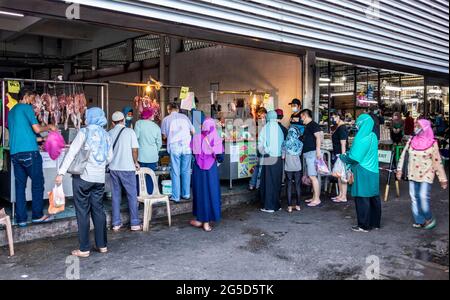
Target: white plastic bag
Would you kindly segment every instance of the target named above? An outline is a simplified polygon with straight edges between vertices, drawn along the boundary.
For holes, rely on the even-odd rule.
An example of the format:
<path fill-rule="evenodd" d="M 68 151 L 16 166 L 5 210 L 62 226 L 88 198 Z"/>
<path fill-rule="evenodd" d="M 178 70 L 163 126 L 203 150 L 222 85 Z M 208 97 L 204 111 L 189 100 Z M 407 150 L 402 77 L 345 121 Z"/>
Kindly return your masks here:
<path fill-rule="evenodd" d="M 56 208 L 61 207 L 65 205 L 65 195 L 64 193 L 62 184 L 60 185 L 55 185 L 53 189 L 53 191 L 54 203 Z"/>
<path fill-rule="evenodd" d="M 317 172 L 321 175 L 326 176 L 330 175 L 330 173 L 329 169 L 327 165 L 323 159 L 319 159 L 321 160 L 316 160 L 316 166 Z"/>
<path fill-rule="evenodd" d="M 339 159 L 338 157 L 333 167 L 332 174 L 333 177 L 339 178 L 343 181 L 341 182 L 347 182 L 347 172 L 345 164 Z"/>

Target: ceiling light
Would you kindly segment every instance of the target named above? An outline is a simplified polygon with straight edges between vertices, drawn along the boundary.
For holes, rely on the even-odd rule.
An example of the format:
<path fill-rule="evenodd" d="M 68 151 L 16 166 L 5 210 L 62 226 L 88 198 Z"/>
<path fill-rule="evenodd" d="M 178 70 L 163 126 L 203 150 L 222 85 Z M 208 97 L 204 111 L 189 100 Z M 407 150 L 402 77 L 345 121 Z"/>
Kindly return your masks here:
<path fill-rule="evenodd" d="M 24 14 L 18 13 L 9 12 L 0 10 L 0 14 L 3 15 L 13 16 L 20 17 L 24 17 Z"/>

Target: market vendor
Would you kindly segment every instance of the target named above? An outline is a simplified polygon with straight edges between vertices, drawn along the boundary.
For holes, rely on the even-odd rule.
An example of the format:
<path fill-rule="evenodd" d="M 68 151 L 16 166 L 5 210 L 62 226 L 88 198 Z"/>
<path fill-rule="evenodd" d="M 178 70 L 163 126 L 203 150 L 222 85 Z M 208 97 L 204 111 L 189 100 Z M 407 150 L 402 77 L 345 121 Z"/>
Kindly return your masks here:
<path fill-rule="evenodd" d="M 123 112 L 124 115 L 126 120 L 125 121 L 125 126 L 128 128 L 133 128 L 133 124 L 132 123 L 134 114 L 133 113 L 133 108 L 129 106 L 125 107 L 124 107 L 122 112 Z"/>
<path fill-rule="evenodd" d="M 53 125 L 43 126 L 39 125 L 31 105 L 30 105 L 35 94 L 31 91 L 21 90 L 19 96 L 20 102 L 11 109 L 8 116 L 8 122 L 10 133 L 10 150 L 11 158 L 14 170 L 15 182 L 16 206 L 16 222 L 21 227 L 27 226 L 28 213 L 27 215 L 26 196 L 25 192 L 28 177 L 31 177 L 32 187 L 32 223 L 43 223 L 52 220 L 49 216 L 43 214 L 44 198 L 43 200 L 44 188 L 43 161 L 39 151 L 37 136 L 36 135 L 50 130 L 54 131 L 58 129 Z"/>

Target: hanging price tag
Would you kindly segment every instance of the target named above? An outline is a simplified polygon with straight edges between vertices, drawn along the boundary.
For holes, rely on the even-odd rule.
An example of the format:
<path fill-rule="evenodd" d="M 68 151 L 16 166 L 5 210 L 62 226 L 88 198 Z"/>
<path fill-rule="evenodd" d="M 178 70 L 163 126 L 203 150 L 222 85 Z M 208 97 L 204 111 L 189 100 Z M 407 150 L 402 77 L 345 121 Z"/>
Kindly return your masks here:
<path fill-rule="evenodd" d="M 184 100 L 187 96 L 189 92 L 189 87 L 182 87 L 180 93 L 179 99 L 182 100 Z"/>
<path fill-rule="evenodd" d="M 15 94 L 19 93 L 20 89 L 20 83 L 17 81 L 8 81 L 8 92 L 11 93 Z"/>
<path fill-rule="evenodd" d="M 264 97 L 264 103 L 267 103 L 269 101 L 270 95 L 271 94 L 265 94 Z"/>
<path fill-rule="evenodd" d="M 12 95 L 7 94 L 7 96 L 8 102 L 6 106 L 7 106 L 10 111 L 14 106 L 18 104 L 18 101 L 16 100 L 12 97 L 10 96 Z"/>

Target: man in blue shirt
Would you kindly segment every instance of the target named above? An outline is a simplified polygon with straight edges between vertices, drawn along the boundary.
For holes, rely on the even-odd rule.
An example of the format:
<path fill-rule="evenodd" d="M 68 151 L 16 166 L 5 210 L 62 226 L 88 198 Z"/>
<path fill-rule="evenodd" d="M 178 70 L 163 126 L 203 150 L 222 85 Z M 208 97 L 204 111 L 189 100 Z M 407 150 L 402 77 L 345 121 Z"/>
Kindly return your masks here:
<path fill-rule="evenodd" d="M 14 168 L 16 203 L 16 221 L 20 227 L 25 227 L 27 224 L 28 215 L 27 215 L 25 191 L 28 177 L 30 177 L 32 182 L 32 223 L 41 223 L 50 221 L 50 217 L 43 214 L 43 205 L 44 181 L 42 159 L 39 150 L 36 134 L 51 130 L 56 130 L 56 127 L 52 125 L 46 126 L 40 126 L 36 118 L 31 105 L 35 96 L 33 92 L 22 90 L 19 95 L 20 102 L 13 107 L 8 115 L 8 121 L 10 136 L 10 150 L 12 163 Z"/>

